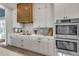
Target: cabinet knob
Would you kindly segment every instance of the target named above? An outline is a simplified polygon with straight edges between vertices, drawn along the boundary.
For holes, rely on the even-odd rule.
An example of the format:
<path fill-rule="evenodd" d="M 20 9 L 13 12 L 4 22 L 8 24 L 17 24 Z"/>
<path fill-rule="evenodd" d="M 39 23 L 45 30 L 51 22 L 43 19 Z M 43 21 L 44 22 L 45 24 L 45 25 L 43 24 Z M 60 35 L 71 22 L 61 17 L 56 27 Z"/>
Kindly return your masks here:
<path fill-rule="evenodd" d="M 37 42 L 40 43 L 40 41 Z"/>
<path fill-rule="evenodd" d="M 23 41 L 22 39 L 21 41 Z"/>

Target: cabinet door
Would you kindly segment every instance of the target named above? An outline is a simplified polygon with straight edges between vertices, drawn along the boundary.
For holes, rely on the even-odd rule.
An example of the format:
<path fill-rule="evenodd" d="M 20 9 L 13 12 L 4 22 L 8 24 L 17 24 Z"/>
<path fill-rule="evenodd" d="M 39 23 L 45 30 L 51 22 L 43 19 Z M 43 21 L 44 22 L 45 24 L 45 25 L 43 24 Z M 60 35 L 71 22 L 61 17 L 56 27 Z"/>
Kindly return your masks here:
<path fill-rule="evenodd" d="M 13 37 L 10 35 L 8 37 L 8 43 L 9 45 L 13 45 L 12 42 Z"/>
<path fill-rule="evenodd" d="M 33 20 L 34 24 L 33 22 L 34 27 L 40 27 L 40 23 L 41 21 L 40 16 L 40 12 L 38 7 L 41 7 L 37 4 L 33 4 Z"/>
<path fill-rule="evenodd" d="M 54 4 L 55 6 L 55 17 L 56 21 L 58 19 L 63 19 L 64 17 L 64 11 L 65 13 L 64 8 L 64 3 L 58 3 Z"/>
<path fill-rule="evenodd" d="M 34 39 L 32 43 L 33 43 L 33 45 L 32 48 L 33 46 L 33 51 L 43 54 L 48 55 L 49 51 L 49 44 L 47 39 L 42 39 L 44 38 L 37 37 L 35 41 Z"/>
<path fill-rule="evenodd" d="M 10 39 L 11 45 L 15 46 L 16 44 L 16 39 L 12 36 L 10 36 Z"/>
<path fill-rule="evenodd" d="M 47 20 L 47 27 L 53 27 L 54 21 L 55 21 L 54 16 L 54 4 L 52 4 L 48 3 L 48 5 L 47 3 L 45 7 L 46 11 L 46 15 L 48 16 L 46 16 Z"/>
<path fill-rule="evenodd" d="M 57 54 L 56 49 L 56 44 L 54 39 L 50 38 L 49 41 L 49 55 L 54 56 L 58 55 Z"/>
<path fill-rule="evenodd" d="M 77 3 L 66 3 L 65 6 L 65 13 L 68 19 L 69 18 L 79 18 L 79 4 Z"/>
<path fill-rule="evenodd" d="M 49 54 L 49 43 L 48 39 L 42 38 L 41 42 L 40 40 L 39 49 L 40 53 L 47 55 Z M 38 43 L 39 43 L 39 42 L 38 41 Z"/>
<path fill-rule="evenodd" d="M 27 36 L 26 36 L 23 43 L 24 47 L 24 49 L 28 49 L 31 50 L 32 48 L 32 44 L 31 37 Z"/>
<path fill-rule="evenodd" d="M 17 43 L 14 44 L 16 47 L 20 47 L 21 45 L 21 39 L 18 37 L 17 36 L 14 40 L 16 41 L 13 41 Z M 16 44 L 17 45 L 15 45 L 15 44 Z"/>
<path fill-rule="evenodd" d="M 21 47 L 21 39 L 17 36 L 12 36 L 11 42 L 13 46 L 20 47 Z"/>
<path fill-rule="evenodd" d="M 38 52 L 38 47 L 39 45 L 37 41 L 37 37 L 33 36 L 35 37 L 31 37 L 31 41 L 30 46 L 31 44 L 31 50 L 37 52 Z"/>
<path fill-rule="evenodd" d="M 15 37 L 11 36 L 10 39 L 11 37 L 11 43 L 14 47 L 15 46 L 17 45 L 17 41 Z"/>
<path fill-rule="evenodd" d="M 16 8 L 12 10 L 12 16 L 13 28 L 16 27 L 17 21 L 17 8 Z"/>
<path fill-rule="evenodd" d="M 32 23 L 32 4 L 30 3 L 19 3 L 21 4 L 17 4 L 17 22 L 24 23 Z"/>
<path fill-rule="evenodd" d="M 40 3 L 36 4 L 34 4 L 33 6 L 34 8 L 33 9 L 33 13 L 34 17 L 33 15 L 34 23 L 34 27 L 47 27 L 47 23 L 46 25 L 47 21 L 47 17 L 48 13 L 47 15 L 47 9 L 45 8 L 46 4 Z"/>

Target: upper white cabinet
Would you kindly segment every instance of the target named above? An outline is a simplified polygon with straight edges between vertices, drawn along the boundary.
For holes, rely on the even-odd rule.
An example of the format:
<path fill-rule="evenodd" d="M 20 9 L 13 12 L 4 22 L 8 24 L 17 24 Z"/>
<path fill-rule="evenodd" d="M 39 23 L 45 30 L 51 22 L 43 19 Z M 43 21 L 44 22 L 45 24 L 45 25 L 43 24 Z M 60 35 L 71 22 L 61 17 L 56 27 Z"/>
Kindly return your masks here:
<path fill-rule="evenodd" d="M 16 8 L 12 10 L 12 15 L 13 27 L 16 27 L 17 21 L 17 9 Z"/>
<path fill-rule="evenodd" d="M 55 19 L 63 19 L 65 15 L 64 12 L 64 4 L 62 3 L 56 3 L 55 5 L 54 3 L 55 13 Z"/>
<path fill-rule="evenodd" d="M 48 4 L 43 3 L 39 3 L 37 4 L 33 4 L 33 17 L 34 27 L 48 27 L 52 26 L 53 20 L 53 16 L 54 18 L 53 14 L 52 16 L 53 10 L 51 10 L 51 4 L 46 3 Z"/>
<path fill-rule="evenodd" d="M 44 38 L 39 37 L 36 37 L 32 38 L 32 50 L 37 52 L 40 51 L 38 52 L 46 55 L 49 55 L 49 42 L 47 38 L 46 39 Z"/>
<path fill-rule="evenodd" d="M 66 3 L 65 6 L 65 14 L 66 18 L 79 18 L 79 4 L 77 3 Z"/>
<path fill-rule="evenodd" d="M 13 9 L 12 10 L 12 20 L 13 24 L 12 27 L 14 28 L 18 27 L 16 28 L 21 28 L 21 27 L 20 23 L 17 23 L 17 8 Z"/>
<path fill-rule="evenodd" d="M 55 13 L 55 19 L 66 19 L 75 18 L 79 18 L 79 4 L 77 3 L 56 3 L 55 5 L 54 3 Z"/>

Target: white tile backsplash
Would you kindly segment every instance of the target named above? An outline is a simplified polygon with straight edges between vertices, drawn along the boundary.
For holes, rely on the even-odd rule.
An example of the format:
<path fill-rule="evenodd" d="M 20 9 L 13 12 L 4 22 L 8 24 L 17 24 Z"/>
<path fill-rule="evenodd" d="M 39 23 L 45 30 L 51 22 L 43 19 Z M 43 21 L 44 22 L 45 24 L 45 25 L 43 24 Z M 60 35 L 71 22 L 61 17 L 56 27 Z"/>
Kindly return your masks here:
<path fill-rule="evenodd" d="M 25 28 L 24 26 L 25 31 L 29 31 L 29 33 L 34 34 L 33 28 L 33 24 L 31 23 L 27 24 L 25 24 Z M 22 23 L 21 25 L 23 25 Z"/>

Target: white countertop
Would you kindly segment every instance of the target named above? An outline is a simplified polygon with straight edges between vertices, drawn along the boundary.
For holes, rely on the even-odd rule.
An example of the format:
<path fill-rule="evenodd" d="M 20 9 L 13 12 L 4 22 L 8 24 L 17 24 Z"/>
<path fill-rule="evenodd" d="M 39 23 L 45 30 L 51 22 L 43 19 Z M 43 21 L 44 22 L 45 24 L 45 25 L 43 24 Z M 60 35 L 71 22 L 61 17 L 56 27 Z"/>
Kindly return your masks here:
<path fill-rule="evenodd" d="M 38 35 L 34 34 L 30 35 L 24 35 L 21 33 L 12 33 L 8 35 L 17 35 L 21 36 L 19 35 L 24 36 L 30 36 L 41 37 L 45 38 L 54 39 L 54 36 L 50 36 Z"/>

